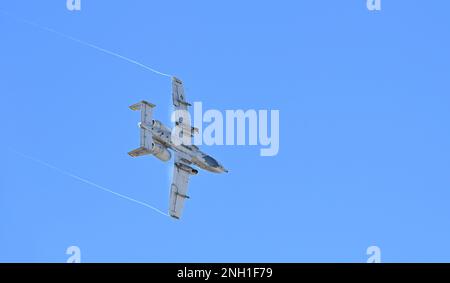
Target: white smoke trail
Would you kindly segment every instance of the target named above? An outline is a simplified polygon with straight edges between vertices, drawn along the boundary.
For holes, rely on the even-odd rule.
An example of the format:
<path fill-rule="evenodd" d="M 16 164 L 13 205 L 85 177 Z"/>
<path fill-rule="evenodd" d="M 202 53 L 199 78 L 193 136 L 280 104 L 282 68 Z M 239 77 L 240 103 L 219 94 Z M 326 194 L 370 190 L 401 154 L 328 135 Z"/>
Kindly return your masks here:
<path fill-rule="evenodd" d="M 165 216 L 169 216 L 168 214 L 146 203 L 116 192 L 83 178 L 71 173 L 56 167 L 46 162 L 30 156 L 18 151 L 14 149 L 9 149 L 13 152 L 25 158 L 35 162 L 49 168 L 54 170 L 62 174 L 72 178 L 89 185 L 122 198 L 128 200 L 146 207 L 151 209 Z"/>
<path fill-rule="evenodd" d="M 79 39 L 63 33 L 48 27 L 42 26 L 34 22 L 20 18 L 16 16 L 11 14 L 11 13 L 0 10 L 0 13 L 12 18 L 23 23 L 36 27 L 40 29 L 57 35 L 85 46 L 92 48 L 96 50 L 115 57 L 136 65 L 139 66 L 156 74 L 171 78 L 172 75 L 161 72 L 148 66 L 137 61 L 124 56 L 109 50 L 102 48 L 98 46 Z"/>

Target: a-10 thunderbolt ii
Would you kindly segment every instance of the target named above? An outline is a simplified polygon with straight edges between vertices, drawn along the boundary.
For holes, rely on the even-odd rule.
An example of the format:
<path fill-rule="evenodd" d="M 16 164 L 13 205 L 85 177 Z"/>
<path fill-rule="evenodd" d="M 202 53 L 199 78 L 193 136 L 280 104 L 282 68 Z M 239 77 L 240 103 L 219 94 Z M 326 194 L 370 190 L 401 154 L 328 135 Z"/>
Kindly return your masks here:
<path fill-rule="evenodd" d="M 197 146 L 180 142 L 175 142 L 172 138 L 172 130 L 161 123 L 160 121 L 152 119 L 153 111 L 155 105 L 145 101 L 142 101 L 131 106 L 132 110 L 141 112 L 141 121 L 138 125 L 140 129 L 140 147 L 128 153 L 131 157 L 137 157 L 147 155 L 153 155 L 162 161 L 166 162 L 170 160 L 172 156 L 171 151 L 174 151 L 174 168 L 173 179 L 170 190 L 169 211 L 169 215 L 176 219 L 180 219 L 184 205 L 184 201 L 189 198 L 187 195 L 188 184 L 190 175 L 198 175 L 198 170 L 192 167 L 195 165 L 202 169 L 216 173 L 228 173 L 228 171 L 215 159 L 199 150 Z M 197 129 L 185 123 L 190 119 L 183 119 L 184 115 L 176 115 L 184 111 L 188 111 L 188 107 L 191 106 L 186 100 L 182 81 L 174 77 L 172 79 L 172 94 L 175 113 L 175 125 L 182 130 L 178 132 L 181 136 L 185 134 L 190 141 L 195 133 L 199 133 Z"/>

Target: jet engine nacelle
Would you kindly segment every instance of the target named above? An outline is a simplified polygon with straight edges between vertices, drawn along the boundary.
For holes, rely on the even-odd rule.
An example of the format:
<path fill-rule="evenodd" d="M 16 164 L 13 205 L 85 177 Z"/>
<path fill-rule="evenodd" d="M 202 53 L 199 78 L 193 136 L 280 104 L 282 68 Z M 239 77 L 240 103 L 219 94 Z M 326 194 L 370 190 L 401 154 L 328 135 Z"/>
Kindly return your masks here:
<path fill-rule="evenodd" d="M 176 164 L 175 162 L 175 166 L 176 166 L 180 169 L 187 172 L 192 175 L 196 175 L 198 174 L 198 170 L 195 169 L 189 166 L 182 163 L 177 162 Z"/>
<path fill-rule="evenodd" d="M 171 130 L 168 128 L 161 122 L 157 120 L 153 120 L 152 123 L 152 127 L 157 130 L 160 130 L 166 133 L 171 133 Z"/>
<path fill-rule="evenodd" d="M 165 162 L 170 160 L 171 158 L 171 154 L 169 150 L 162 145 L 154 142 L 153 144 L 152 142 L 152 154 L 160 160 Z"/>

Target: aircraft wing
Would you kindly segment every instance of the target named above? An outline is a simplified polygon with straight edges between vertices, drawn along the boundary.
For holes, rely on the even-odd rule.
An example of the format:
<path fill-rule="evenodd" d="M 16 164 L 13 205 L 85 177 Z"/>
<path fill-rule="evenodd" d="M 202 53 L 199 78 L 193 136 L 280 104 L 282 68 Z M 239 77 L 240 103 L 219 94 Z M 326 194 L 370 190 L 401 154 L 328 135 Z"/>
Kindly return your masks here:
<path fill-rule="evenodd" d="M 190 175 L 196 174 L 190 166 L 188 161 L 180 157 L 179 153 L 176 153 L 175 160 L 174 168 L 173 179 L 170 192 L 169 209 L 169 213 L 172 218 L 180 219 L 184 206 L 185 200 L 189 198 L 187 194 L 189 179 Z"/>
<path fill-rule="evenodd" d="M 172 81 L 172 95 L 175 114 L 175 122 L 177 126 L 181 126 L 184 134 L 192 136 L 200 131 L 191 125 L 191 121 L 187 121 L 185 116 L 183 120 L 183 115 L 178 112 L 183 111 L 188 111 L 188 107 L 192 105 L 186 101 L 186 98 L 183 84 L 181 80 L 173 76 Z"/>
<path fill-rule="evenodd" d="M 172 92 L 173 104 L 175 108 L 175 110 L 187 110 L 189 105 L 190 106 L 192 105 L 186 101 L 185 93 L 183 84 L 181 80 L 173 76 L 172 81 Z"/>

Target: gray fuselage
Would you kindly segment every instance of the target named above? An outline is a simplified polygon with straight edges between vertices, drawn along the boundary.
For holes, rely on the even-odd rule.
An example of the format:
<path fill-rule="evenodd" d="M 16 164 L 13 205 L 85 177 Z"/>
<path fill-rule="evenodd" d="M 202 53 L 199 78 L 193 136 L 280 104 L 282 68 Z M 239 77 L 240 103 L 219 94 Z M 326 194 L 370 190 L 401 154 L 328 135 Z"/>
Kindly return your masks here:
<path fill-rule="evenodd" d="M 177 152 L 178 154 L 185 162 L 194 164 L 200 168 L 214 173 L 221 173 L 228 172 L 217 160 L 210 156 L 200 151 L 198 147 L 194 145 L 184 145 L 186 144 L 177 145 L 173 142 L 172 137 L 172 130 L 164 125 L 160 121 L 154 120 L 151 125 L 148 124 L 144 125 L 140 122 L 139 126 L 146 129 L 151 132 L 154 141 L 163 146 L 166 150 L 170 149 Z"/>

